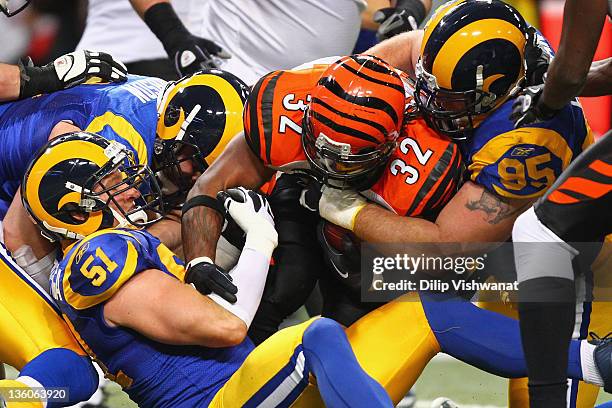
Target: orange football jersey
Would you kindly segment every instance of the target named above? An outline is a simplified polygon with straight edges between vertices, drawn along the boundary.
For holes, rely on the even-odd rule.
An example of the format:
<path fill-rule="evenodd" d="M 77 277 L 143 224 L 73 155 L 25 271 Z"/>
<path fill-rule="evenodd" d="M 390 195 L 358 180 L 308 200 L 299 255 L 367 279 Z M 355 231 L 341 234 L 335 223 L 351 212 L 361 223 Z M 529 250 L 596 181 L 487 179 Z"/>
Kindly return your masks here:
<path fill-rule="evenodd" d="M 412 120 L 404 126 L 395 151 L 388 162 L 379 179 L 370 190 L 361 193 L 369 199 L 401 215 L 433 217 L 456 192 L 462 177 L 463 167 L 459 150 L 456 144 L 427 127 L 424 120 Z M 302 69 L 272 72 L 263 77 L 254 87 L 245 107 L 244 116 L 244 131 L 247 142 L 254 153 L 269 167 L 288 172 L 294 169 L 306 169 L 310 168 L 303 149 L 301 137 L 304 111 L 310 101 L 310 93 L 328 65 L 324 64 L 315 64 Z"/>

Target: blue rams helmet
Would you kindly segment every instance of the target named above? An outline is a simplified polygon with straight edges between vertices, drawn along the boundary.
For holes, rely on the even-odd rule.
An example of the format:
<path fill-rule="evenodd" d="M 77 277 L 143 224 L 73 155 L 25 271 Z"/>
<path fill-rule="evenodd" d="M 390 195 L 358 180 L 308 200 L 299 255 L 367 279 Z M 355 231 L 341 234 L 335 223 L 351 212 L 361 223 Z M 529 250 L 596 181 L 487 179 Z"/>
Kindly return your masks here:
<path fill-rule="evenodd" d="M 525 77 L 525 48 L 528 24 L 514 8 L 499 0 L 457 0 L 441 6 L 426 25 L 416 72 L 415 102 L 430 126 L 454 139 L 462 140 L 490 113 L 518 91 Z"/>
<path fill-rule="evenodd" d="M 23 178 L 21 189 L 22 200 L 25 208 L 41 229 L 44 236 L 53 241 L 64 239 L 80 239 L 98 230 L 113 227 L 116 220 L 121 228 L 130 225 L 136 227 L 144 227 L 160 219 L 164 214 L 160 189 L 151 170 L 145 165 L 137 164 L 131 151 L 116 141 L 110 141 L 96 134 L 85 132 L 74 132 L 57 137 L 42 147 L 33 158 Z M 138 191 L 131 208 L 122 208 L 116 198 L 132 188 Z M 110 182 L 112 176 L 114 181 Z"/>

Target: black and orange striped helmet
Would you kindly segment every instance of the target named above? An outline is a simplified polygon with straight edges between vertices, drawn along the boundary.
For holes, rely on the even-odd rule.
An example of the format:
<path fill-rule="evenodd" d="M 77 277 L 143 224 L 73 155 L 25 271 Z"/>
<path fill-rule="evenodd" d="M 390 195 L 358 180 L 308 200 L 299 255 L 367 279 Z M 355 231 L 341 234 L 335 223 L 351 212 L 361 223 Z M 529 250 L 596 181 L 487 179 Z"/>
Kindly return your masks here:
<path fill-rule="evenodd" d="M 431 127 L 455 139 L 461 140 L 469 136 L 471 129 L 479 125 L 486 115 L 501 105 L 519 89 L 525 77 L 525 62 L 524 53 L 528 26 L 521 15 L 514 8 L 499 0 L 457 0 L 441 6 L 426 25 L 419 58 L 416 68 L 417 79 L 415 99 L 419 108 Z"/>
<path fill-rule="evenodd" d="M 379 58 L 367 55 L 355 55 L 342 58 L 329 66 L 323 73 L 311 94 L 311 101 L 304 115 L 302 141 L 307 158 L 314 171 L 324 179 L 325 183 L 333 187 L 364 190 L 374 183 L 394 149 L 404 121 L 404 112 L 406 101 L 405 88 L 398 72 Z"/>

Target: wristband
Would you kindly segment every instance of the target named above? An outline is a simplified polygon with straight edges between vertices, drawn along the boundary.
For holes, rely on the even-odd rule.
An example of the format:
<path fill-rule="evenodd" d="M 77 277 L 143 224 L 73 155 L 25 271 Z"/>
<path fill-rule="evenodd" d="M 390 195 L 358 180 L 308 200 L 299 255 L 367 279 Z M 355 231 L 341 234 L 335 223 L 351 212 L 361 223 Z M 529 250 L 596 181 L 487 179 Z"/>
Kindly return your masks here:
<path fill-rule="evenodd" d="M 170 3 L 157 3 L 145 11 L 144 16 L 144 20 L 147 25 L 162 43 L 168 54 L 172 54 L 178 42 L 190 34 L 178 16 Z"/>
<path fill-rule="evenodd" d="M 55 72 L 53 63 L 42 67 L 37 67 L 29 65 L 24 65 L 22 61 L 18 61 L 18 65 L 20 72 L 20 91 L 19 98 L 25 98 L 30 97 L 44 93 L 49 93 L 62 89 L 62 84 Z"/>
<path fill-rule="evenodd" d="M 182 208 L 182 217 L 188 211 L 193 208 L 198 206 L 202 206 L 210 208 L 216 211 L 225 219 L 225 211 L 223 206 L 214 198 L 210 196 L 206 195 L 200 195 L 191 198 L 185 202 Z"/>
<path fill-rule="evenodd" d="M 560 110 L 558 110 L 551 108 L 545 104 L 542 100 L 541 95 L 537 102 L 536 106 L 541 115 L 540 116 L 544 119 L 548 120 L 553 118 Z"/>
<path fill-rule="evenodd" d="M 187 263 L 186 268 L 187 271 L 192 267 L 197 264 L 202 263 L 207 263 L 214 264 L 214 262 L 208 257 L 204 256 L 202 257 L 198 257 L 193 259 L 189 262 Z"/>

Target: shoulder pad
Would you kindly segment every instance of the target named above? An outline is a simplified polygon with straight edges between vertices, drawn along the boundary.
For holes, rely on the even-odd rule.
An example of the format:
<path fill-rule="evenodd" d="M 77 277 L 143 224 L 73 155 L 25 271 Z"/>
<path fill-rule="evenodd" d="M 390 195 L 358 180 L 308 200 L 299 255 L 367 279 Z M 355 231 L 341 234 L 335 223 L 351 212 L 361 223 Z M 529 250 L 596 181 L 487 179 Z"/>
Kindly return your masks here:
<path fill-rule="evenodd" d="M 476 150 L 470 153 L 471 157 L 468 169 L 472 181 L 483 186 L 493 193 L 507 198 L 534 198 L 543 194 L 553 183 L 570 162 L 573 156 L 573 152 L 564 137 L 554 130 L 534 127 L 528 127 L 509 131 L 493 137 Z"/>
<path fill-rule="evenodd" d="M 301 139 L 303 113 L 310 101 L 310 92 L 319 78 L 323 68 L 311 69 L 295 71 L 275 71 L 266 75 L 256 84 L 247 101 L 244 112 L 244 131 L 247 142 L 253 152 L 268 166 L 280 168 L 290 163 L 305 160 Z"/>
<path fill-rule="evenodd" d="M 120 230 L 103 230 L 89 236 L 80 242 L 69 252 L 61 283 L 66 302 L 74 308 L 80 310 L 90 308 L 107 300 L 130 278 L 136 273 L 149 268 L 149 263 L 140 243 L 133 235 L 128 232 Z"/>
<path fill-rule="evenodd" d="M 403 134 L 398 141 L 398 146 L 381 177 L 371 190 L 372 195 L 365 194 L 371 199 L 401 215 L 414 216 L 433 217 L 453 195 L 460 184 L 464 169 L 462 159 L 457 145 L 446 138 L 438 135 L 419 121 L 415 121 L 406 127 Z"/>

